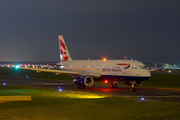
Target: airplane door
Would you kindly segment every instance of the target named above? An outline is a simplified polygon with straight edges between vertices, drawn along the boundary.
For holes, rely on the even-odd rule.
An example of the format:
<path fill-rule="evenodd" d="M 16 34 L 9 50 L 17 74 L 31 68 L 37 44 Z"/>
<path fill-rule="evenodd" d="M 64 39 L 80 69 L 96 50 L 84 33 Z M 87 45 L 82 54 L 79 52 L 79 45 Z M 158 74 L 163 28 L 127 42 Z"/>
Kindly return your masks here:
<path fill-rule="evenodd" d="M 126 70 L 125 65 L 122 69 L 122 73 L 125 74 L 127 73 L 127 68 Z"/>
<path fill-rule="evenodd" d="M 100 67 L 100 65 L 96 65 L 96 70 L 94 71 L 98 72 L 101 72 Z"/>
<path fill-rule="evenodd" d="M 122 73 L 124 74 L 127 74 L 127 70 L 130 66 L 130 64 L 129 63 L 125 64 L 128 66 L 124 66 L 122 69 Z"/>

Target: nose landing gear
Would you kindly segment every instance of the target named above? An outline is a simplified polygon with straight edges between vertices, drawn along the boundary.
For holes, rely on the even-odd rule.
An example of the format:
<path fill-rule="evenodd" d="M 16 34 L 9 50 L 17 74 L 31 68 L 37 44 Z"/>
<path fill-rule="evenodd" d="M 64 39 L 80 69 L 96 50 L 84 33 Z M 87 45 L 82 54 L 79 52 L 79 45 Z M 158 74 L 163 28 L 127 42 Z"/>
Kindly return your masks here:
<path fill-rule="evenodd" d="M 135 88 L 134 87 L 136 83 L 135 81 L 131 81 L 131 86 L 130 90 L 131 92 L 135 92 Z"/>

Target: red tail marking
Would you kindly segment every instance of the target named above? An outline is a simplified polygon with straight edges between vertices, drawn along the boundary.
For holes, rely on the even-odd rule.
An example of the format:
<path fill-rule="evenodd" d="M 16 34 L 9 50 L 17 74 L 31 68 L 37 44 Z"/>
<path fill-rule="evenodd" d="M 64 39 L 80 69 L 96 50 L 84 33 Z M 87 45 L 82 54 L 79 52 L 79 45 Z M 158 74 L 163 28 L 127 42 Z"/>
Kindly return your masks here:
<path fill-rule="evenodd" d="M 68 59 L 68 55 L 67 57 L 66 55 L 63 49 L 59 51 L 62 53 L 64 60 L 65 61 L 69 60 Z"/>
<path fill-rule="evenodd" d="M 66 51 L 66 46 L 65 45 L 61 40 L 60 38 L 59 42 L 60 40 L 59 45 L 60 46 L 62 46 Z"/>
<path fill-rule="evenodd" d="M 68 56 L 66 57 L 64 57 L 64 61 L 67 61 L 68 60 Z"/>

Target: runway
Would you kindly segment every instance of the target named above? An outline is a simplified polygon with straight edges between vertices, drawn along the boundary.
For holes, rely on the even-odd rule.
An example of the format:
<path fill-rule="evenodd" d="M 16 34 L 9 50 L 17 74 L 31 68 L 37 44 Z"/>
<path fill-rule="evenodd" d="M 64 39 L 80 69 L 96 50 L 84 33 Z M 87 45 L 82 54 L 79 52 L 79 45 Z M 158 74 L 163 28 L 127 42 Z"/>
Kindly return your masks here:
<path fill-rule="evenodd" d="M 110 95 L 114 96 L 125 97 L 145 97 L 146 100 L 152 100 L 163 101 L 180 103 L 180 90 L 176 89 L 170 89 L 152 88 L 144 88 L 143 85 L 140 87 L 136 87 L 136 91 L 134 92 L 130 92 L 129 89 L 131 87 L 127 86 L 118 86 L 118 88 L 116 89 L 109 89 L 109 84 L 93 84 L 91 88 L 79 89 L 78 90 L 77 85 L 72 82 L 66 81 L 45 80 L 39 79 L 31 79 L 23 78 L 5 77 L 0 77 L 0 84 L 6 83 L 6 85 L 17 85 L 34 86 L 44 88 L 54 89 L 58 89 L 58 87 L 61 87 L 63 91 L 71 91 L 88 92 L 93 93 Z"/>

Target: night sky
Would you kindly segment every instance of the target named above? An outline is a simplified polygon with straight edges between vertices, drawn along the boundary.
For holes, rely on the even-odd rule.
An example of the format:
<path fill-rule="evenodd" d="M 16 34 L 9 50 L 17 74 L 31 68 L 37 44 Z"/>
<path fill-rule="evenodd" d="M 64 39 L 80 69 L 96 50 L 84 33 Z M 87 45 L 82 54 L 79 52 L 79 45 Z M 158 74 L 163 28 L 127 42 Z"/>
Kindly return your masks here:
<path fill-rule="evenodd" d="M 100 59 L 104 57 L 108 59 L 121 59 L 125 56 L 136 59 L 143 62 L 157 62 L 180 63 L 180 0 L 0 0 L 0 61 L 59 61 L 58 40 L 58 35 L 63 35 L 71 56 L 74 59 Z"/>

